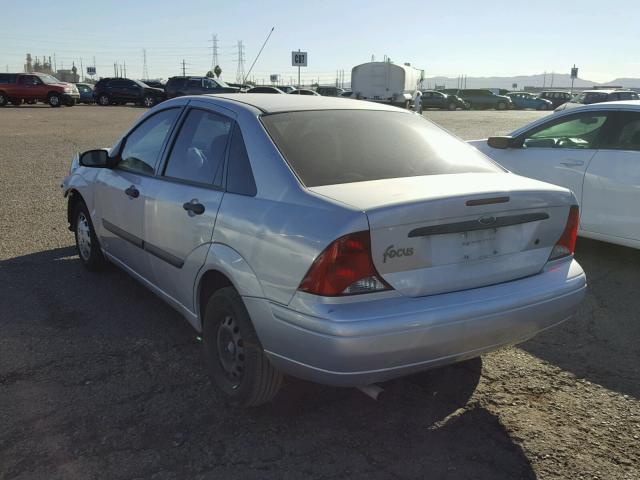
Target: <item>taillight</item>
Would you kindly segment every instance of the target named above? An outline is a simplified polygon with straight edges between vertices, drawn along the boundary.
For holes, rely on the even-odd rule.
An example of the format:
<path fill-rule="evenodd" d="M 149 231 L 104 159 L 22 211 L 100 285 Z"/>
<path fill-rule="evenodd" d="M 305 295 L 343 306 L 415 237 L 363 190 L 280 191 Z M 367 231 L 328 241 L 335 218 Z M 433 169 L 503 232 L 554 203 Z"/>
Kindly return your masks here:
<path fill-rule="evenodd" d="M 363 231 L 344 236 L 331 243 L 315 260 L 300 285 L 299 290 L 321 296 L 332 296 L 349 295 L 386 290 L 391 288 L 378 274 L 373 264 L 370 245 L 370 235 L 368 231 Z"/>
<path fill-rule="evenodd" d="M 553 248 L 549 260 L 555 260 L 570 255 L 574 253 L 579 225 L 579 207 L 576 205 L 572 205 L 570 209 L 566 225 L 564 230 L 561 236 Z"/>

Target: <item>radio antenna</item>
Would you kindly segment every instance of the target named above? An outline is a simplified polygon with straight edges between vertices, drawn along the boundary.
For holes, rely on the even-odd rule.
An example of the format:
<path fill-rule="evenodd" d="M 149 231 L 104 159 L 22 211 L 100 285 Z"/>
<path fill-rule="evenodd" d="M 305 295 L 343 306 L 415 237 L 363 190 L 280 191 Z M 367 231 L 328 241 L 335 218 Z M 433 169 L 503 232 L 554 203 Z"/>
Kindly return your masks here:
<path fill-rule="evenodd" d="M 264 48 L 275 28 L 274 26 L 270 31 L 261 48 L 244 78 L 243 77 L 242 84 L 244 85 L 247 79 Z"/>

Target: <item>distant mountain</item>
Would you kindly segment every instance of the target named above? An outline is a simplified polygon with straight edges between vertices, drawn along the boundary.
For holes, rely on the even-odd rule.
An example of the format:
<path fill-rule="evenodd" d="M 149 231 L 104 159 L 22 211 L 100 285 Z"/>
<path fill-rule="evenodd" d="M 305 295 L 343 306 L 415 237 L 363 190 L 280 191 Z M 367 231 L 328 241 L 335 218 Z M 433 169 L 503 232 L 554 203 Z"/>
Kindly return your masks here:
<path fill-rule="evenodd" d="M 518 89 L 525 87 L 540 87 L 566 89 L 570 88 L 571 84 L 571 78 L 569 74 L 555 74 L 547 73 L 546 75 L 541 74 L 521 76 L 501 77 L 466 77 L 466 88 L 496 88 L 513 89 L 513 84 L 517 84 Z M 601 83 L 592 81 L 585 79 L 577 78 L 574 82 L 574 87 L 581 88 L 586 88 L 603 85 L 612 85 L 630 88 L 636 88 L 640 87 L 640 79 L 632 78 L 618 78 L 606 83 Z M 432 88 L 443 85 L 447 88 L 454 88 L 458 87 L 459 78 L 453 77 L 447 77 L 438 76 L 434 77 L 426 77 L 423 85 L 427 88 Z"/>

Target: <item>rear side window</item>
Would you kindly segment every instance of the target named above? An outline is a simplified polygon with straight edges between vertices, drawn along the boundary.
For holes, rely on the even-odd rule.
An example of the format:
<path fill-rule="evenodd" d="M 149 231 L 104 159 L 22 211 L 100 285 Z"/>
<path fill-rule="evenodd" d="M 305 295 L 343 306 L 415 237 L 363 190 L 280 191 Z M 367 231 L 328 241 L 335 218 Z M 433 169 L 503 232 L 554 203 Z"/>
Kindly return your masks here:
<path fill-rule="evenodd" d="M 499 167 L 465 143 L 420 116 L 402 112 L 357 110 L 325 110 L 281 113 L 261 116 L 262 122 L 287 162 L 304 184 L 309 187 L 403 177 L 474 172 L 502 172 Z"/>
<path fill-rule="evenodd" d="M 252 196 L 256 195 L 257 191 L 248 156 L 241 131 L 236 123 L 232 136 L 229 153 L 229 160 L 227 184 L 227 191 L 234 193 Z"/>
<path fill-rule="evenodd" d="M 185 181 L 213 185 L 218 172 L 224 161 L 228 137 L 232 124 L 232 120 L 216 113 L 198 109 L 192 109 L 188 114 L 182 126 L 172 149 L 165 171 L 164 176 Z"/>

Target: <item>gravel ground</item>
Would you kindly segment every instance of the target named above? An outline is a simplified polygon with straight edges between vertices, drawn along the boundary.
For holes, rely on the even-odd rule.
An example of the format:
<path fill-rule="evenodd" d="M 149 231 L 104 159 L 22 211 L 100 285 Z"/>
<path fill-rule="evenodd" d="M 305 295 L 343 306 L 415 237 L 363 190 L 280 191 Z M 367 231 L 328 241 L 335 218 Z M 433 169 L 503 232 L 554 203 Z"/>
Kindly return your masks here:
<path fill-rule="evenodd" d="M 501 350 L 474 361 L 390 382 L 378 403 L 353 389 L 338 389 L 291 380 L 272 404 L 245 412 L 225 406 L 204 375 L 195 333 L 175 312 L 115 267 L 94 275 L 83 270 L 74 254 L 73 239 L 65 224 L 65 204 L 58 187 L 74 151 L 109 145 L 145 110 L 139 108 L 82 106 L 56 109 L 25 106 L 0 110 L 0 431 L 0 479 L 45 479 L 324 478 L 380 479 L 417 478 L 452 479 L 640 479 L 640 303 L 636 288 L 640 283 L 640 251 L 584 240 L 578 242 L 577 256 L 589 276 L 589 293 L 576 318 L 518 347 Z M 545 114 L 537 112 L 459 112 L 426 112 L 427 116 L 466 139 L 508 132 Z"/>

